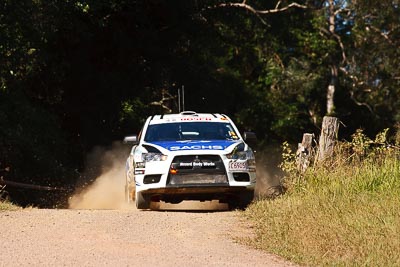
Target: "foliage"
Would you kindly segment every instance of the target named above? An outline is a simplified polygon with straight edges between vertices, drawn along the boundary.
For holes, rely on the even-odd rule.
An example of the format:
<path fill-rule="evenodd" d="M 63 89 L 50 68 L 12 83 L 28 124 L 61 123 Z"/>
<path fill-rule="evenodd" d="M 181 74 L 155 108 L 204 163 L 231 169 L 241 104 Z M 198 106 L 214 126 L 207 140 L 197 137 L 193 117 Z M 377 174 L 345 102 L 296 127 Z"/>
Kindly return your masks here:
<path fill-rule="evenodd" d="M 17 210 L 18 208 L 19 207 L 10 202 L 7 198 L 7 192 L 5 191 L 5 187 L 7 187 L 0 184 L 0 212 L 2 211 Z M 1 176 L 0 178 L 1 180 Z"/>
<path fill-rule="evenodd" d="M 385 137 L 386 129 L 373 140 L 364 135 L 361 130 L 355 133 L 352 141 L 342 143 L 340 148 L 330 162 L 310 168 L 301 179 L 290 173 L 287 179 L 292 181 L 290 190 L 284 195 L 272 201 L 265 200 L 256 202 L 246 210 L 245 215 L 255 224 L 256 234 L 255 239 L 246 241 L 254 246 L 283 256 L 288 259 L 303 265 L 320 266 L 360 266 L 374 266 L 378 265 L 395 266 L 400 264 L 399 249 L 400 234 L 398 230 L 400 226 L 399 214 L 400 210 L 400 182 L 398 178 L 400 174 L 399 149 L 387 145 Z"/>
<path fill-rule="evenodd" d="M 1 158 L 1 169 L 6 168 L 9 170 L 5 179 L 9 179 L 13 177 L 18 181 L 42 185 L 51 185 L 55 186 L 63 184 L 73 177 L 73 164 L 70 157 L 70 152 L 65 136 L 59 128 L 57 119 L 45 110 L 31 104 L 28 99 L 16 90 L 8 93 L 4 92 L 0 93 L 0 110 L 7 110 L 12 112 L 0 113 L 0 147 L 2 151 Z"/>
<path fill-rule="evenodd" d="M 0 212 L 3 211 L 7 211 L 18 210 L 19 208 L 19 207 L 9 202 L 3 201 L 5 202 L 1 201 L 0 202 Z"/>
<path fill-rule="evenodd" d="M 83 168 L 85 155 L 96 145 L 108 145 L 115 140 L 121 140 L 124 135 L 139 131 L 143 121 L 149 114 L 178 111 L 177 90 L 185 86 L 185 109 L 203 112 L 219 112 L 229 114 L 236 119 L 241 130 L 252 130 L 256 132 L 262 146 L 267 147 L 271 142 L 294 141 L 305 131 L 314 131 L 326 112 L 326 90 L 331 78 L 331 65 L 339 66 L 338 83 L 335 99 L 335 114 L 348 126 L 342 133 L 344 138 L 350 139 L 353 132 L 362 125 L 368 135 L 375 134 L 379 129 L 391 127 L 399 120 L 399 6 L 391 0 L 385 0 L 376 5 L 369 1 L 333 1 L 335 12 L 334 32 L 329 31 L 329 15 L 327 1 L 297 1 L 308 8 L 290 8 L 281 12 L 257 15 L 245 9 L 219 5 L 228 2 L 218 0 L 196 1 L 190 0 L 162 1 L 26 0 L 16 1 L 6 0 L 0 3 L 0 164 L 13 166 L 8 178 L 46 184 L 72 183 Z M 287 6 L 293 1 L 255 1 L 248 1 L 255 9 L 264 10 Z"/>
<path fill-rule="evenodd" d="M 399 88 L 399 79 L 395 77 L 399 67 L 399 44 L 400 29 L 398 26 L 400 22 L 400 9 L 396 2 L 385 0 L 376 5 L 367 1 L 359 2 L 354 2 L 351 6 L 354 10 L 354 26 L 352 30 L 354 37 L 353 45 L 354 49 L 349 52 L 353 59 L 349 69 L 351 75 L 357 77 L 357 80 L 351 80 L 354 84 L 353 88 L 355 97 L 359 102 L 368 104 L 373 111 L 379 114 L 390 113 L 394 112 L 394 119 L 397 115 L 397 110 L 393 104 L 398 101 L 397 97 Z"/>
<path fill-rule="evenodd" d="M 290 174 L 293 174 L 297 173 L 296 159 L 296 155 L 295 154 L 292 150 L 288 142 L 284 142 L 282 145 L 282 162 L 279 166 L 282 170 L 283 171 Z"/>

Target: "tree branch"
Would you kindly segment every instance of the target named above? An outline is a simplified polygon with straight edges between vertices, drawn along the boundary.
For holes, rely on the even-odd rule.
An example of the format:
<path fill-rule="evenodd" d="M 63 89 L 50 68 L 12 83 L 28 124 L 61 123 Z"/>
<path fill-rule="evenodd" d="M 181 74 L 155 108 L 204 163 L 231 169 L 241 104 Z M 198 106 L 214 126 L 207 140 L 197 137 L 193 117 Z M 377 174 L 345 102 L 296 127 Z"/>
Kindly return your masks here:
<path fill-rule="evenodd" d="M 170 95 L 166 89 L 162 89 L 161 94 L 162 92 L 162 99 L 158 101 L 154 101 L 148 104 L 154 106 L 159 106 L 163 109 L 166 110 L 167 113 L 171 113 L 172 111 L 172 109 L 167 106 L 166 102 L 176 99 L 176 96 L 172 96 L 171 93 Z"/>
<path fill-rule="evenodd" d="M 361 106 L 365 106 L 371 113 L 372 114 L 376 115 L 376 114 L 371 107 L 371 106 L 364 102 L 361 102 L 356 99 L 354 95 L 354 89 L 355 87 L 364 85 L 366 84 L 362 81 L 359 81 L 357 77 L 353 75 L 350 74 L 349 71 L 342 67 L 340 70 L 353 81 L 352 87 L 354 87 L 349 92 L 350 94 L 350 98 L 356 105 Z"/>
<path fill-rule="evenodd" d="M 254 8 L 246 3 L 246 1 L 241 2 L 243 3 L 222 3 L 216 6 L 217 7 L 234 7 L 243 8 L 255 14 L 261 15 L 275 13 L 282 12 L 295 7 L 303 9 L 307 9 L 308 7 L 304 5 L 294 2 L 285 7 L 279 8 L 281 1 L 279 1 L 274 9 L 264 10 L 259 10 Z"/>
<path fill-rule="evenodd" d="M 287 10 L 291 8 L 298 8 L 305 9 L 309 8 L 305 5 L 302 5 L 298 3 L 294 2 L 284 7 L 279 7 L 281 3 L 279 0 L 274 9 L 264 10 L 260 10 L 256 9 L 250 5 L 247 4 L 247 0 L 243 0 L 240 4 L 240 2 L 232 3 L 221 3 L 211 7 L 208 7 L 208 9 L 221 8 L 231 7 L 238 8 L 242 8 L 256 15 L 260 20 L 263 24 L 268 25 L 268 23 L 260 16 L 263 15 L 282 12 Z"/>
<path fill-rule="evenodd" d="M 393 45 L 394 43 L 389 37 L 390 31 L 389 31 L 386 33 L 382 32 L 381 30 L 376 27 L 371 25 L 369 28 L 367 25 L 366 29 L 368 30 L 368 28 L 372 29 L 373 30 L 377 33 L 378 33 L 385 39 L 389 42 L 389 44 Z"/>
<path fill-rule="evenodd" d="M 369 111 L 373 114 L 375 114 L 372 109 L 368 104 L 364 102 L 360 102 L 356 99 L 354 95 L 354 91 L 352 90 L 350 90 L 350 97 L 356 105 L 360 106 L 364 106 L 368 108 Z"/>
<path fill-rule="evenodd" d="M 347 8 L 341 8 L 337 9 L 334 13 L 335 17 L 336 16 L 339 14 L 344 12 L 345 13 L 348 15 L 350 15 L 352 10 Z"/>
<path fill-rule="evenodd" d="M 328 35 L 330 35 L 334 37 L 338 43 L 341 49 L 342 60 L 342 64 L 344 63 L 348 63 L 347 55 L 346 54 L 345 47 L 340 36 L 333 31 L 328 31 L 328 30 L 324 28 L 320 28 L 319 31 Z"/>

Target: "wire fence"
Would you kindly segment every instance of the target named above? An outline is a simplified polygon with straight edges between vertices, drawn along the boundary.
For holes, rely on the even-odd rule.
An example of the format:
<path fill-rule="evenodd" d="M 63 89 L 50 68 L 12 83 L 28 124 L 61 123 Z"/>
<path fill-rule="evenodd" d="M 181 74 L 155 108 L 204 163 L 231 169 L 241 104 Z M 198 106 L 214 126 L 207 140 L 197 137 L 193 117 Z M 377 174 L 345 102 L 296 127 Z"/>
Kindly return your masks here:
<path fill-rule="evenodd" d="M 67 191 L 71 190 L 69 188 L 59 187 L 55 187 L 39 185 L 31 184 L 24 183 L 6 180 L 3 179 L 3 177 L 0 177 L 0 192 L 3 192 L 6 186 L 13 187 L 28 189 L 38 190 L 45 191 Z"/>

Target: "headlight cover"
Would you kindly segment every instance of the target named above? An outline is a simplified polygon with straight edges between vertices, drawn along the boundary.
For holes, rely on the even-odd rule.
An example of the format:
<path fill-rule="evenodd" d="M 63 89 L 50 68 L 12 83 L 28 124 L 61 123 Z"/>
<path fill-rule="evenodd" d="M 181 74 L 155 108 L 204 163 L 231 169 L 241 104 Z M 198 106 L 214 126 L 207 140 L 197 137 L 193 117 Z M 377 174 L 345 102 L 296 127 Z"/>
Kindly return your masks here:
<path fill-rule="evenodd" d="M 231 153 L 226 155 L 227 158 L 229 159 L 244 160 L 248 159 L 247 156 L 247 151 L 234 151 Z"/>
<path fill-rule="evenodd" d="M 243 142 L 235 147 L 231 153 L 225 155 L 228 159 L 243 160 L 250 160 L 255 159 L 253 151 L 249 148 L 247 150 L 243 150 L 245 149 L 245 146 Z"/>
<path fill-rule="evenodd" d="M 143 162 L 160 161 L 165 161 L 167 159 L 167 155 L 164 155 L 160 153 L 155 153 L 149 152 L 151 153 L 143 153 L 142 156 L 142 160 Z"/>

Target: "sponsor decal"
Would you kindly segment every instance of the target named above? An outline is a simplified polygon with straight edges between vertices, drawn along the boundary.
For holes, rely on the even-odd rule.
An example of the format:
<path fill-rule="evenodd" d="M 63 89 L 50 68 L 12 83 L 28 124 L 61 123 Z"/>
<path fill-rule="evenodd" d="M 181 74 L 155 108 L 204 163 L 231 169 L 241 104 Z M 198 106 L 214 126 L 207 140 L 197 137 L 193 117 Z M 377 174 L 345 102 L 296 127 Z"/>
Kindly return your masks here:
<path fill-rule="evenodd" d="M 135 164 L 135 168 L 145 168 L 145 162 L 136 162 Z"/>
<path fill-rule="evenodd" d="M 180 162 L 179 165 L 181 167 L 204 167 L 202 166 L 207 167 L 213 167 L 217 165 L 213 162 Z"/>
<path fill-rule="evenodd" d="M 223 150 L 235 143 L 238 141 L 234 141 L 228 140 L 226 141 L 175 141 L 155 142 L 151 142 L 154 144 L 162 147 L 170 151 L 196 150 Z"/>
<path fill-rule="evenodd" d="M 211 118 L 201 117 L 186 117 L 188 118 L 184 117 L 186 118 L 181 118 L 181 121 L 209 121 L 213 120 Z"/>
<path fill-rule="evenodd" d="M 223 150 L 224 148 L 223 146 L 219 145 L 195 145 L 187 146 L 189 145 L 185 145 L 183 146 L 172 146 L 168 148 L 168 149 L 172 151 L 187 150 Z"/>
<path fill-rule="evenodd" d="M 242 162 L 234 161 L 230 161 L 229 164 L 229 170 L 232 171 L 247 170 L 248 168 L 247 161 Z"/>
<path fill-rule="evenodd" d="M 231 131 L 229 131 L 229 136 L 231 136 L 231 138 L 236 140 L 237 138 L 238 140 L 238 137 L 235 132 Z"/>

